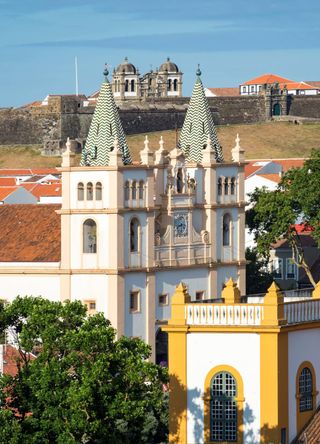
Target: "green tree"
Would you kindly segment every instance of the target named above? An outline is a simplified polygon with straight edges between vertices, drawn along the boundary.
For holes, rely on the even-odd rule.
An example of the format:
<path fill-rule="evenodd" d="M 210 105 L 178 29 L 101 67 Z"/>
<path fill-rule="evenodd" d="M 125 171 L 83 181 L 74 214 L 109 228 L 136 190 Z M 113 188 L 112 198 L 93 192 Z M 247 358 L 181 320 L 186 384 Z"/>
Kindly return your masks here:
<path fill-rule="evenodd" d="M 295 226 L 297 222 L 304 224 L 305 229 L 309 229 L 311 235 L 320 248 L 320 149 L 312 151 L 310 159 L 307 159 L 302 168 L 293 168 L 285 173 L 275 191 L 269 191 L 265 189 L 255 190 L 251 195 L 250 201 L 252 208 L 247 211 L 247 225 L 254 234 L 257 245 L 258 253 L 268 259 L 271 245 L 280 239 L 287 239 L 292 251 L 292 259 L 298 266 L 304 269 L 312 285 L 316 285 L 305 256 L 301 241 L 301 237 Z"/>
<path fill-rule="evenodd" d="M 259 256 L 256 248 L 246 248 L 245 256 L 247 261 L 246 272 L 246 295 L 249 295 L 262 293 L 266 293 L 273 281 L 273 277 L 272 273 L 268 272 L 267 265 L 267 261 Z"/>
<path fill-rule="evenodd" d="M 19 353 L 17 376 L 1 376 L 0 381 L 0 443 L 24 444 L 35 443 L 59 443 L 63 444 L 84 443 L 158 443 L 166 441 L 168 413 L 168 394 L 163 390 L 168 379 L 167 370 L 148 361 L 151 349 L 141 340 L 122 337 L 116 341 L 115 331 L 101 313 L 87 317 L 85 307 L 79 302 L 56 303 L 40 298 L 27 297 L 23 298 L 18 297 L 8 306 L 0 306 L 0 331 L 14 327 Z M 35 353 L 37 357 L 33 359 L 30 353 Z"/>

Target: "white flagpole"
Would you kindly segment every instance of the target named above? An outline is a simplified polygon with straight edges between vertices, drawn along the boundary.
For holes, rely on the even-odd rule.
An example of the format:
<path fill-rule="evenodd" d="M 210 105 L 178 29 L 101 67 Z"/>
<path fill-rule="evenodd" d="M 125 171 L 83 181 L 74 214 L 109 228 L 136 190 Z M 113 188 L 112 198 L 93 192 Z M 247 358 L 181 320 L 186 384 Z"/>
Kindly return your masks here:
<path fill-rule="evenodd" d="M 77 56 L 75 56 L 75 73 L 76 89 L 76 94 L 78 97 L 79 92 L 78 77 L 78 65 Z"/>

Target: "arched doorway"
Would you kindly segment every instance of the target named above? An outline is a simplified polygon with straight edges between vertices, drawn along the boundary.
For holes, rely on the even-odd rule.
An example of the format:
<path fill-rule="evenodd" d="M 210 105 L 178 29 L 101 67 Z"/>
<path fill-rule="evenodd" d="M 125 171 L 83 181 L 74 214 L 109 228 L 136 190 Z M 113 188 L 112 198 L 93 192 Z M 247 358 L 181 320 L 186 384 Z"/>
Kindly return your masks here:
<path fill-rule="evenodd" d="M 168 333 L 163 331 L 159 328 L 156 334 L 156 364 L 160 364 L 167 367 L 168 365 Z"/>
<path fill-rule="evenodd" d="M 274 104 L 273 109 L 273 115 L 276 116 L 280 116 L 281 114 L 281 105 L 279 103 L 275 103 L 277 104 Z"/>

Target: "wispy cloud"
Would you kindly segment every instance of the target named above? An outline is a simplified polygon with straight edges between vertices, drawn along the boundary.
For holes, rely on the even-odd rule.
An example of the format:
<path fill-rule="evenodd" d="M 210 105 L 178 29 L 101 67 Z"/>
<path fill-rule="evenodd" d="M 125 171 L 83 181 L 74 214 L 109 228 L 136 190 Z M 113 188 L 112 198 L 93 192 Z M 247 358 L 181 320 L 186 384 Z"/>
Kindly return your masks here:
<path fill-rule="evenodd" d="M 254 39 L 246 30 L 237 30 L 231 29 L 218 32 L 197 32 L 189 33 L 187 32 L 164 34 L 135 35 L 126 37 L 115 37 L 95 39 L 76 39 L 25 43 L 17 46 L 24 47 L 52 47 L 97 48 L 129 50 L 146 50 L 180 52 L 207 52 L 224 51 L 247 50 L 267 50 L 274 49 L 276 44 L 277 49 L 305 49 L 320 48 L 320 41 L 317 37 L 319 31 L 310 29 L 308 34 L 298 36 L 298 38 L 294 38 L 285 30 L 279 29 L 273 30 L 272 35 L 267 38 L 265 33 L 261 32 L 256 34 Z"/>

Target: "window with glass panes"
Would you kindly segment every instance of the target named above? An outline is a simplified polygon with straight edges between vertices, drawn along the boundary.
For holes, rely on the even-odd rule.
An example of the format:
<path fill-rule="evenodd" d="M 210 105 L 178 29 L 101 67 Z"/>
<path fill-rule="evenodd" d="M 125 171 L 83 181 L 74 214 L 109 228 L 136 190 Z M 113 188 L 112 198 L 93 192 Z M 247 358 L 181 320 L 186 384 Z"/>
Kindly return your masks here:
<path fill-rule="evenodd" d="M 313 389 L 312 376 L 311 372 L 309 368 L 305 367 L 301 372 L 299 378 L 299 408 L 300 412 L 309 411 L 313 409 L 313 397 L 312 393 Z"/>
<path fill-rule="evenodd" d="M 237 386 L 235 378 L 229 372 L 220 372 L 214 376 L 211 382 L 210 419 L 211 442 L 237 442 L 237 403 L 236 399 L 237 393 Z"/>

